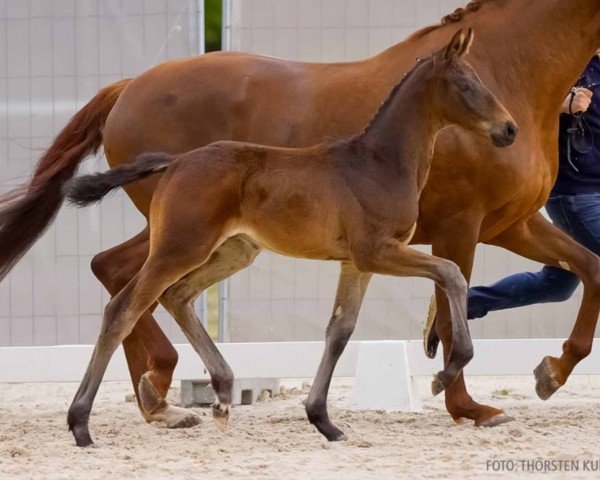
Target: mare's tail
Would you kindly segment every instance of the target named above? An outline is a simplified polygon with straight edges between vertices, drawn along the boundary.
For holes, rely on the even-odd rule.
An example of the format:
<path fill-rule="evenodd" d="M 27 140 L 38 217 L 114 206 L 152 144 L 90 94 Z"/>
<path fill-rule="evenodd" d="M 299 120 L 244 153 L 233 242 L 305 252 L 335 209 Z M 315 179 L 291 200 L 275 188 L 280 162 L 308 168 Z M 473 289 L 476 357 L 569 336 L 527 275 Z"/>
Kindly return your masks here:
<path fill-rule="evenodd" d="M 88 155 L 96 152 L 102 143 L 104 125 L 112 108 L 130 80 L 123 80 L 101 90 L 93 99 L 74 115 L 39 161 L 29 182 L 14 189 L 0 196 L 0 281 L 4 278 L 12 268 L 51 224 L 64 200 L 62 187 L 74 175 L 81 161 Z"/>

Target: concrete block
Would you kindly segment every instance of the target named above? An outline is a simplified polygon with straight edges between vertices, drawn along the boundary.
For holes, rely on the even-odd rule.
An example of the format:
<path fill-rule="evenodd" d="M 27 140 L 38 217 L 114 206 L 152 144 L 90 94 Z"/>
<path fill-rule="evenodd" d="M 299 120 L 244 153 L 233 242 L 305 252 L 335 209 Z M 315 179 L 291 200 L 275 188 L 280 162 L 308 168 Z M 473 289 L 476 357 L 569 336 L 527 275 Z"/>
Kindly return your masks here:
<path fill-rule="evenodd" d="M 186 407 L 194 405 L 201 405 L 212 404 L 215 399 L 214 391 L 211 384 L 210 380 L 182 380 L 180 392 L 181 398 L 181 404 Z"/>
<path fill-rule="evenodd" d="M 235 405 L 249 405 L 254 403 L 262 391 L 266 390 L 270 392 L 271 396 L 279 392 L 281 384 L 280 379 L 256 379 L 248 378 L 246 379 L 235 379 L 233 387 L 232 402 Z M 194 405 L 205 405 L 212 404 L 215 400 L 215 395 L 210 380 L 181 380 L 181 404 L 186 407 Z"/>

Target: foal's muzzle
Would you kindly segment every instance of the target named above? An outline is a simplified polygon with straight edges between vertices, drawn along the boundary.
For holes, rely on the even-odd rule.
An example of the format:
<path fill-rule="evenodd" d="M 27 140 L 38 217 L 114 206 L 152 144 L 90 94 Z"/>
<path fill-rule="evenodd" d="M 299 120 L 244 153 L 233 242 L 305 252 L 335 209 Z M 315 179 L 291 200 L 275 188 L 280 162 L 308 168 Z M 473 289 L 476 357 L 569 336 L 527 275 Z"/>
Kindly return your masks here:
<path fill-rule="evenodd" d="M 508 121 L 503 124 L 499 131 L 491 133 L 490 137 L 494 145 L 501 148 L 506 147 L 513 144 L 517 136 L 518 128 L 514 122 Z"/>

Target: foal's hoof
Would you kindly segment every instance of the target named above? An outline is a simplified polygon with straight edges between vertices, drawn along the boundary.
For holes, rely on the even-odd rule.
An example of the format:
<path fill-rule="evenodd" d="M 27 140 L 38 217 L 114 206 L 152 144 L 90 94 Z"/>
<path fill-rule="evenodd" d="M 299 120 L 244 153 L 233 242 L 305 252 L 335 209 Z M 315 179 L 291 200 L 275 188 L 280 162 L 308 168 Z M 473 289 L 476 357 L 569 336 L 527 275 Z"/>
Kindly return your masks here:
<path fill-rule="evenodd" d="M 349 438 L 338 428 L 330 422 L 321 425 L 315 424 L 315 425 L 321 434 L 330 442 L 334 442 L 345 441 Z"/>
<path fill-rule="evenodd" d="M 213 419 L 218 427 L 222 429 L 226 428 L 229 420 L 230 406 L 228 405 L 214 404 L 211 406 L 213 417 Z"/>
<path fill-rule="evenodd" d="M 331 438 L 327 438 L 328 441 L 333 442 L 347 441 L 349 439 L 348 438 L 343 432 L 339 432 L 339 434 L 333 435 L 332 434 Z"/>
<path fill-rule="evenodd" d="M 439 376 L 439 374 L 434 374 L 434 375 L 431 387 L 433 396 L 436 396 L 446 389 L 445 388 L 445 387 Z"/>
<path fill-rule="evenodd" d="M 546 356 L 543 360 L 534 370 L 534 374 L 536 381 L 536 392 L 540 399 L 546 400 L 552 396 L 561 386 L 557 378 L 557 374 L 553 365 L 554 358 Z"/>
<path fill-rule="evenodd" d="M 436 357 L 438 347 L 440 341 L 435 329 L 435 323 L 437 311 L 437 307 L 435 295 L 431 297 L 426 323 L 423 332 L 423 343 L 425 355 L 432 360 Z"/>
<path fill-rule="evenodd" d="M 307 407 L 307 411 L 309 422 L 330 442 L 344 441 L 348 439 L 345 434 L 329 420 L 327 413 L 323 406 L 323 409 Z"/>
<path fill-rule="evenodd" d="M 87 425 L 74 425 L 69 428 L 73 435 L 77 446 L 80 447 L 89 447 L 94 446 L 94 442 L 91 438 Z"/>
<path fill-rule="evenodd" d="M 483 421 L 479 423 L 476 423 L 476 426 L 481 427 L 493 427 L 514 421 L 516 419 L 513 417 L 508 415 L 501 413 Z"/>
<path fill-rule="evenodd" d="M 74 437 L 77 447 L 86 447 L 90 446 L 94 443 L 91 438 L 88 425 L 89 409 L 83 402 L 74 401 L 70 407 L 67 416 L 67 424 Z"/>

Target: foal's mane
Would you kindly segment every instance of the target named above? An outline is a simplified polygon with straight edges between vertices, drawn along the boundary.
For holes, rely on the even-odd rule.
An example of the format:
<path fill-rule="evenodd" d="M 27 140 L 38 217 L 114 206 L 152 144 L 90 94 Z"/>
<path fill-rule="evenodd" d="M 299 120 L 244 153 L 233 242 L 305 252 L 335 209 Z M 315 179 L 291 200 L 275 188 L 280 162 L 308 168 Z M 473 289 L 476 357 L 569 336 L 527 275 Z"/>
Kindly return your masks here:
<path fill-rule="evenodd" d="M 421 64 L 432 59 L 433 55 L 432 55 L 423 59 L 418 58 L 414 67 L 404 75 L 400 82 L 393 87 L 391 91 L 386 100 L 381 103 L 380 107 L 372 119 L 367 126 L 363 131 L 358 137 L 361 137 L 366 134 L 370 132 L 374 125 L 377 121 L 389 108 L 393 100 L 406 81 L 410 78 Z"/>
<path fill-rule="evenodd" d="M 483 4 L 489 3 L 493 1 L 496 2 L 499 0 L 471 0 L 465 7 L 456 9 L 454 12 L 443 17 L 440 23 L 441 24 L 425 27 L 417 31 L 408 37 L 407 40 L 412 40 L 421 38 L 427 34 L 440 28 L 446 25 L 456 23 L 460 21 L 470 12 L 474 12 L 479 10 Z"/>

